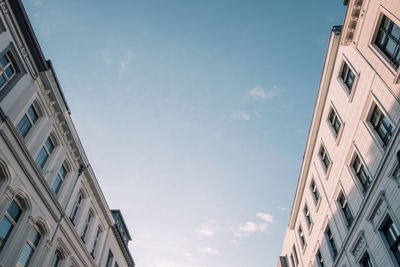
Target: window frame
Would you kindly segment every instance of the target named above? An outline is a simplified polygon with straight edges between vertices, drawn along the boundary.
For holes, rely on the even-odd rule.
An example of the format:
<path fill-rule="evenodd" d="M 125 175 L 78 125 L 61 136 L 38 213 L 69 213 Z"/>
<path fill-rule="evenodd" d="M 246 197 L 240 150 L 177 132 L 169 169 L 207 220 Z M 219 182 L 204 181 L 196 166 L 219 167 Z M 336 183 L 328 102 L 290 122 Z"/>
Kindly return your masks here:
<path fill-rule="evenodd" d="M 24 267 L 29 266 L 29 265 L 33 257 L 33 256 L 38 249 L 43 236 L 43 234 L 37 226 L 35 225 L 31 230 L 30 234 L 25 243 L 19 257 L 18 256 L 17 265 L 18 266 Z M 20 261 L 22 254 L 25 249 L 26 245 L 27 246 L 32 250 L 30 250 L 28 258 L 25 264 L 26 265 L 21 264 Z M 36 231 L 38 233 L 38 237 L 39 236 L 37 241 L 36 244 L 31 240 L 31 233 L 32 231 Z"/>
<path fill-rule="evenodd" d="M 364 161 L 360 155 L 356 152 L 355 152 L 350 163 L 351 174 L 353 175 L 356 181 L 356 183 L 361 191 L 362 195 L 365 195 L 371 187 L 371 185 L 373 181 L 372 177 L 369 172 Z M 357 161 L 359 162 L 357 167 L 355 166 Z"/>
<path fill-rule="evenodd" d="M 330 169 L 331 169 L 332 161 L 326 148 L 324 144 L 323 145 L 322 141 L 320 147 L 318 151 L 318 156 L 319 158 L 325 173 L 326 177 L 328 177 Z M 328 161 L 326 164 L 326 160 Z"/>
<path fill-rule="evenodd" d="M 84 196 L 80 190 L 77 195 L 73 206 L 71 210 L 71 212 L 69 218 L 71 222 L 75 227 L 76 223 L 76 222 L 80 208 L 82 204 L 84 197 Z"/>
<path fill-rule="evenodd" d="M 2 101 L 8 94 L 11 90 L 26 72 L 25 68 L 24 68 L 16 50 L 13 44 L 14 43 L 10 43 L 1 53 L 0 51 L 0 58 L 7 54 L 8 58 L 9 57 L 12 62 L 15 69 L 15 74 L 4 84 L 5 85 L 0 88 L 0 101 Z"/>
<path fill-rule="evenodd" d="M 333 235 L 332 231 L 329 225 L 329 223 L 325 229 L 325 232 L 324 232 L 328 245 L 333 261 L 335 260 L 339 252 L 334 238 Z"/>
<path fill-rule="evenodd" d="M 45 140 L 43 143 L 43 144 L 36 157 L 35 161 L 41 170 L 43 170 L 46 165 L 46 164 L 50 158 L 52 153 L 56 147 L 56 143 L 57 144 L 54 140 L 52 136 L 52 134 L 50 134 Z M 44 159 L 43 163 L 38 162 L 39 157 L 41 154 L 43 150 L 47 155 L 48 156 Z M 48 140 L 50 142 L 52 149 L 51 147 L 51 152 L 47 144 Z"/>
<path fill-rule="evenodd" d="M 353 213 L 349 204 L 346 196 L 342 190 L 339 193 L 337 199 L 336 197 L 336 202 L 337 204 L 343 219 L 348 230 L 353 225 L 354 219 Z M 345 203 L 341 203 L 340 199 L 342 198 L 343 196 L 344 202 Z M 349 216 L 350 213 L 350 218 Z"/>
<path fill-rule="evenodd" d="M 379 144 L 385 149 L 390 143 L 392 139 L 394 131 L 394 126 L 392 125 L 395 125 L 386 112 L 385 109 L 380 106 L 376 101 L 372 101 L 372 104 L 367 119 L 367 123 L 371 129 L 373 133 L 373 136 L 377 139 Z M 384 119 L 389 124 L 388 128 L 384 127 L 387 132 L 385 136 L 381 136 L 380 131 L 381 124 L 386 126 L 383 122 Z M 375 123 L 372 120 L 377 109 L 380 113 L 380 115 Z"/>
<path fill-rule="evenodd" d="M 381 12 L 378 19 L 376 23 L 375 30 L 373 37 L 371 41 L 372 46 L 376 49 L 383 58 L 388 65 L 389 66 L 396 72 L 399 70 L 400 61 L 397 63 L 392 60 L 390 55 L 385 51 L 386 46 L 387 48 L 388 39 L 388 35 L 389 34 L 385 33 L 385 39 L 384 43 L 386 43 L 385 47 L 381 47 L 381 46 L 377 41 L 379 37 L 382 27 L 385 18 L 389 19 L 389 24 L 392 23 L 389 27 L 391 31 L 392 30 L 394 25 L 398 27 L 400 27 L 399 25 L 391 15 L 386 13 L 387 12 Z M 397 45 L 393 53 L 399 55 L 400 57 L 400 38 L 396 40 Z"/>
<path fill-rule="evenodd" d="M 94 217 L 94 213 L 91 211 L 89 211 L 88 216 L 86 217 L 85 224 L 81 235 L 81 239 L 85 244 L 87 241 L 88 234 L 90 231 L 91 225 L 93 221 Z"/>
<path fill-rule="evenodd" d="M 339 69 L 337 76 L 337 79 L 339 83 L 343 89 L 348 98 L 348 102 L 352 102 L 356 89 L 359 78 L 359 72 L 357 72 L 353 66 L 344 54 L 343 55 L 342 62 Z M 342 73 L 345 67 L 346 66 L 347 66 L 349 71 L 353 72 L 354 77 L 351 88 L 349 88 L 347 84 L 345 82 L 342 77 Z"/>
<path fill-rule="evenodd" d="M 63 162 L 60 167 L 58 172 L 53 182 L 51 187 L 53 191 L 56 195 L 59 195 L 62 185 L 63 185 L 66 178 L 68 174 L 68 169 L 66 166 L 68 165 L 64 162 Z M 62 168 L 64 170 L 64 174 L 61 173 Z M 57 185 L 56 184 L 57 181 L 59 181 Z M 57 186 L 56 188 L 54 187 Z"/>
<path fill-rule="evenodd" d="M 15 127 L 16 127 L 18 131 L 25 140 L 29 134 L 38 121 L 40 117 L 40 112 L 37 111 L 37 108 L 33 102 L 28 108 L 19 121 L 16 125 Z M 36 117 L 34 118 L 31 117 L 30 109 L 32 109 L 33 113 Z M 21 127 L 24 125 L 26 125 L 27 122 L 29 125 L 29 127 L 24 129 L 24 128 Z M 25 124 L 23 123 L 25 120 Z M 22 131 L 25 130 L 25 132 Z"/>
<path fill-rule="evenodd" d="M 392 216 L 387 215 L 386 217 L 379 228 L 379 232 L 380 232 L 385 244 L 385 246 L 391 257 L 393 261 L 399 265 L 400 265 L 400 251 L 396 257 L 396 255 L 393 250 L 394 250 L 395 246 L 396 246 L 399 251 L 400 249 L 400 228 L 396 223 L 391 217 Z M 388 225 L 390 221 L 392 225 L 397 231 L 397 235 L 396 239 L 392 245 L 391 242 L 385 232 L 385 229 Z"/>
<path fill-rule="evenodd" d="M 0 221 L 0 224 L 5 218 L 9 222 L 11 226 L 9 228 L 1 244 L 0 245 L 0 253 L 1 253 L 7 243 L 7 242 L 9 238 L 12 234 L 14 229 L 17 227 L 18 223 L 23 215 L 25 210 L 22 204 L 18 200 L 14 198 L 10 203 L 7 209 L 2 217 Z M 20 211 L 17 218 L 15 220 L 12 216 L 9 211 L 13 202 L 18 207 Z"/>
<path fill-rule="evenodd" d="M 318 187 L 315 181 L 314 177 L 312 177 L 310 183 L 310 189 L 312 197 L 314 201 L 314 203 L 316 207 L 316 211 L 318 211 L 322 198 L 319 192 Z M 316 195 L 316 193 L 318 195 L 318 199 Z"/>
<path fill-rule="evenodd" d="M 303 252 L 305 251 L 307 244 L 305 238 L 304 230 L 303 229 L 301 225 L 300 223 L 297 229 L 297 232 L 300 242 Z"/>
<path fill-rule="evenodd" d="M 313 220 L 311 214 L 311 212 L 309 208 L 307 203 L 305 203 L 303 209 L 303 215 L 304 215 L 307 227 L 307 228 L 309 232 L 310 233 L 313 227 Z"/>
<path fill-rule="evenodd" d="M 336 141 L 336 145 L 338 145 L 340 141 L 345 124 L 336 108 L 331 101 L 331 105 L 328 113 L 327 120 L 326 120 L 333 135 Z M 339 129 L 336 130 L 335 126 L 337 121 L 338 122 L 340 123 Z M 334 117 L 332 120 L 330 119 L 333 117 Z M 334 116 L 331 115 L 333 114 Z"/>
<path fill-rule="evenodd" d="M 316 254 L 315 253 L 316 262 L 319 267 L 325 267 L 324 260 L 321 253 L 320 249 L 318 247 Z"/>

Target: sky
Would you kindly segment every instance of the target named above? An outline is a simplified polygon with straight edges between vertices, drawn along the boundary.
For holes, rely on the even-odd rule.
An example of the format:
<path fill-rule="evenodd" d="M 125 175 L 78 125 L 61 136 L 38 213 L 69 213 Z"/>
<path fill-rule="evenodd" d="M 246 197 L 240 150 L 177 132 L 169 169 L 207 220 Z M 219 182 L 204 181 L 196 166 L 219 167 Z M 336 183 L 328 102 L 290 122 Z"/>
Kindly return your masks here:
<path fill-rule="evenodd" d="M 316 0 L 305 1 L 239 0 L 96 0 L 22 0 L 46 58 L 52 61 L 72 114 L 72 118 L 94 171 L 110 207 L 121 210 L 133 239 L 130 249 L 138 267 L 265 267 L 277 265 L 295 191 L 331 27 L 342 24 L 345 12 L 342 1 Z"/>

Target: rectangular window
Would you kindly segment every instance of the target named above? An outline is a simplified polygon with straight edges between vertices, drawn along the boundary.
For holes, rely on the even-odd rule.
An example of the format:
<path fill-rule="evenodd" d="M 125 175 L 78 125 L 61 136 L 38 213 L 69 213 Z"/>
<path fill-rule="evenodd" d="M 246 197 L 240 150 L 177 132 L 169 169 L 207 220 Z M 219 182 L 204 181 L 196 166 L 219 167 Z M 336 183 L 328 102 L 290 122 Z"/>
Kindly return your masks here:
<path fill-rule="evenodd" d="M 398 228 L 393 222 L 391 218 L 389 217 L 385 223 L 381 230 L 387 241 L 389 246 L 389 248 L 392 254 L 395 258 L 398 264 L 400 265 L 400 232 Z"/>
<path fill-rule="evenodd" d="M 324 146 L 322 144 L 319 152 L 319 155 L 323 164 L 325 171 L 325 172 L 327 171 L 330 164 L 330 159 L 328 154 Z"/>
<path fill-rule="evenodd" d="M 330 225 L 328 225 L 325 231 L 325 234 L 332 253 L 333 259 L 335 259 L 337 255 L 338 252 L 337 249 L 333 236 L 333 235 L 329 226 Z"/>
<path fill-rule="evenodd" d="M 324 267 L 324 261 L 321 254 L 319 249 L 318 248 L 316 255 L 316 261 L 319 267 Z"/>
<path fill-rule="evenodd" d="M 54 145 L 50 138 L 51 137 L 48 137 L 44 145 L 40 151 L 36 159 L 37 164 L 42 168 L 43 168 L 49 157 L 54 148 Z"/>
<path fill-rule="evenodd" d="M 299 226 L 298 230 L 298 234 L 302 248 L 304 249 L 304 248 L 306 244 L 304 233 L 302 228 L 300 224 Z"/>
<path fill-rule="evenodd" d="M 352 88 L 355 78 L 355 76 L 353 72 L 347 64 L 348 63 L 344 62 L 340 77 L 346 86 L 349 91 L 349 93 L 351 92 Z"/>
<path fill-rule="evenodd" d="M 70 217 L 71 222 L 75 225 L 75 222 L 76 216 L 80 207 L 80 205 L 82 201 L 82 196 L 80 192 L 79 192 L 77 196 L 76 200 L 72 209 Z"/>
<path fill-rule="evenodd" d="M 33 106 L 32 104 L 28 109 L 27 111 L 17 125 L 17 128 L 20 133 L 23 137 L 26 137 L 27 134 L 32 127 L 34 125 L 38 118 L 38 115 L 36 111 Z"/>
<path fill-rule="evenodd" d="M 106 265 L 106 267 L 111 267 L 112 265 L 113 259 L 113 255 L 110 249 L 108 255 Z"/>
<path fill-rule="evenodd" d="M 100 233 L 101 233 L 100 229 L 98 229 L 96 235 L 93 245 L 91 253 L 91 255 L 94 259 L 95 258 L 95 254 L 97 245 L 99 241 Z"/>
<path fill-rule="evenodd" d="M 316 204 L 317 204 L 320 198 L 320 195 L 318 189 L 314 180 L 315 179 L 312 179 L 310 185 L 310 189 L 314 200 Z"/>
<path fill-rule="evenodd" d="M 28 266 L 34 251 L 36 249 L 39 242 L 41 236 L 37 229 L 33 228 L 31 231 L 29 238 L 25 244 L 22 251 L 18 261 L 19 266 L 24 266 L 22 267 Z"/>
<path fill-rule="evenodd" d="M 382 112 L 376 104 L 375 106 L 370 119 L 370 122 L 383 143 L 383 146 L 386 147 L 389 143 L 390 140 L 392 136 L 392 132 L 393 132 L 392 126 L 386 117 L 384 116 Z"/>
<path fill-rule="evenodd" d="M 339 205 L 345 220 L 347 228 L 348 227 L 350 227 L 353 221 L 353 217 L 346 199 L 342 191 L 339 195 L 338 199 L 337 201 Z"/>
<path fill-rule="evenodd" d="M 64 166 L 65 165 L 62 165 L 57 176 L 56 177 L 52 187 L 53 190 L 57 195 L 59 191 L 64 180 L 66 176 L 67 172 Z"/>
<path fill-rule="evenodd" d="M 373 265 L 370 257 L 368 253 L 366 251 L 360 262 L 360 265 L 363 267 L 373 267 Z"/>
<path fill-rule="evenodd" d="M 311 216 L 310 211 L 306 203 L 303 210 L 303 211 L 307 225 L 308 229 L 310 229 L 312 222 L 313 222 Z"/>
<path fill-rule="evenodd" d="M 9 53 L 6 53 L 0 57 L 0 90 L 4 88 L 7 83 L 13 78 L 16 73 L 16 70 L 14 65 L 12 61 Z"/>
<path fill-rule="evenodd" d="M 295 245 L 293 245 L 292 249 L 294 257 L 295 262 L 295 266 L 297 266 L 299 263 L 298 255 L 296 249 Z"/>
<path fill-rule="evenodd" d="M 81 238 L 83 242 L 86 242 L 86 236 L 90 227 L 91 222 L 92 218 L 92 214 L 90 212 L 89 214 L 86 221 L 84 229 L 82 233 Z"/>
<path fill-rule="evenodd" d="M 352 166 L 355 173 L 358 178 L 359 181 L 362 186 L 363 190 L 363 193 L 365 193 L 368 189 L 370 185 L 372 180 L 371 179 L 367 174 L 366 169 L 365 169 L 363 164 L 362 164 L 361 160 L 357 154 L 354 160 Z"/>
<path fill-rule="evenodd" d="M 388 59 L 392 66 L 397 69 L 399 65 L 400 61 L 400 52 L 399 54 L 400 46 L 400 28 L 386 16 L 383 16 L 378 32 L 377 36 L 375 40 L 375 43 L 379 49 L 383 52 Z"/>
<path fill-rule="evenodd" d="M 337 136 L 340 130 L 340 128 L 342 124 L 337 114 L 333 108 L 332 107 L 329 116 L 329 121 L 336 135 Z"/>

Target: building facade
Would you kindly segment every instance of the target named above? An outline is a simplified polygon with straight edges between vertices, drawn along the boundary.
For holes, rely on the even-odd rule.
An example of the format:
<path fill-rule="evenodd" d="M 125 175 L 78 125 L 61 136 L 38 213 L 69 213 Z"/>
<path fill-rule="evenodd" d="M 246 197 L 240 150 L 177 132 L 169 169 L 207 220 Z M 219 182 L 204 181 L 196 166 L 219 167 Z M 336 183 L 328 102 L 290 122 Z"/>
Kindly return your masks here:
<path fill-rule="evenodd" d="M 134 262 L 128 247 L 131 237 L 119 210 L 110 210 L 85 153 L 70 116 L 70 111 L 51 62 L 45 59 L 23 6 L 20 0 L 0 0 L 0 266 L 78 266 L 135 266 Z"/>
<path fill-rule="evenodd" d="M 386 0 L 350 0 L 345 2 L 347 9 L 343 26 L 333 27 L 330 37 L 318 92 L 296 191 L 278 266 L 380 266 L 400 266 L 400 126 L 400 1 Z"/>

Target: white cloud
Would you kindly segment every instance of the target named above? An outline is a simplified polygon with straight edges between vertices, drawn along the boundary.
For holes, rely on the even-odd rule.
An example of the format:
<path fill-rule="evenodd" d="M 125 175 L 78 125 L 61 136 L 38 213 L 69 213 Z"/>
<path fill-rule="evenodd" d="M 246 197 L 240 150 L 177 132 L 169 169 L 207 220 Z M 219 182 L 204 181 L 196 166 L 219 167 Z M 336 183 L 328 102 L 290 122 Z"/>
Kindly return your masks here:
<path fill-rule="evenodd" d="M 261 100 L 271 99 L 280 94 L 282 90 L 274 86 L 272 90 L 267 90 L 260 86 L 257 86 L 249 91 L 248 94 L 250 96 L 256 99 L 263 99 Z"/>
<path fill-rule="evenodd" d="M 127 50 L 126 55 L 119 63 L 120 67 L 119 73 L 120 75 L 124 72 L 126 71 L 128 64 L 132 59 L 132 54 L 131 50 Z"/>
<path fill-rule="evenodd" d="M 210 221 L 206 223 L 205 223 L 200 226 L 195 230 L 197 234 L 200 238 L 207 237 L 212 237 L 217 231 L 217 226 L 215 222 L 214 221 Z"/>
<path fill-rule="evenodd" d="M 260 212 L 256 214 L 256 217 L 260 218 L 263 222 L 259 223 L 251 221 L 248 221 L 240 225 L 236 228 L 235 227 L 234 232 L 235 236 L 240 238 L 243 237 L 247 237 L 252 235 L 258 232 L 264 232 L 274 220 L 273 216 L 269 214 L 261 212 Z"/>
<path fill-rule="evenodd" d="M 216 255 L 219 254 L 219 251 L 216 249 L 209 247 L 201 247 L 203 248 L 199 248 L 198 250 L 203 253 Z"/>
<path fill-rule="evenodd" d="M 289 209 L 286 207 L 282 206 L 278 206 L 278 210 L 279 209 L 282 211 L 286 211 Z"/>
<path fill-rule="evenodd" d="M 111 59 L 108 57 L 104 56 L 103 59 L 103 63 L 108 65 L 112 63 Z"/>
<path fill-rule="evenodd" d="M 249 115 L 243 111 L 236 111 L 236 112 L 232 114 L 232 118 L 235 119 L 246 120 L 246 121 L 250 119 L 251 118 L 250 115 Z"/>

